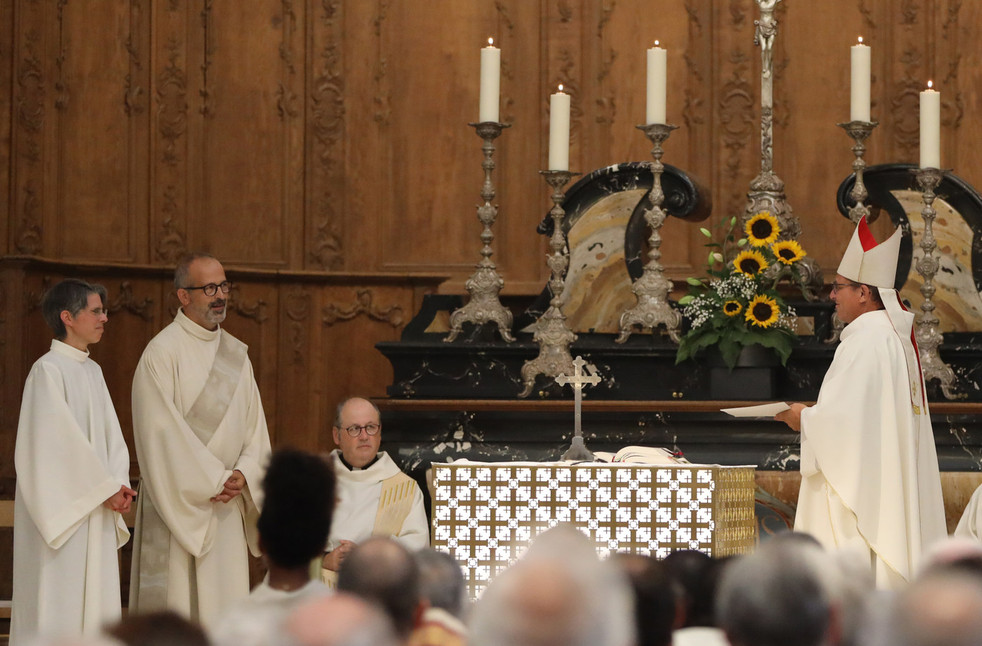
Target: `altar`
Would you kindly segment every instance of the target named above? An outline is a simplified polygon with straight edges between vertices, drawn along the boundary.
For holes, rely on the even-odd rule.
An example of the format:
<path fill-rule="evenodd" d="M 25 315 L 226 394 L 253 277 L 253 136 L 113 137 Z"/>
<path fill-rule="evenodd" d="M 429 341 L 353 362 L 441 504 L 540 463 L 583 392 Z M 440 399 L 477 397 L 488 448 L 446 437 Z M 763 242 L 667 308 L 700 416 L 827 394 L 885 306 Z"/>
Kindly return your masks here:
<path fill-rule="evenodd" d="M 470 598 L 476 598 L 496 575 L 520 557 L 536 535 L 560 523 L 569 523 L 593 539 L 602 558 L 616 551 L 664 556 L 674 550 L 697 549 L 715 557 L 750 552 L 756 540 L 754 467 L 686 464 L 660 465 L 628 463 L 516 462 L 479 462 L 460 460 L 432 466 L 432 546 L 453 555 L 463 568 Z"/>

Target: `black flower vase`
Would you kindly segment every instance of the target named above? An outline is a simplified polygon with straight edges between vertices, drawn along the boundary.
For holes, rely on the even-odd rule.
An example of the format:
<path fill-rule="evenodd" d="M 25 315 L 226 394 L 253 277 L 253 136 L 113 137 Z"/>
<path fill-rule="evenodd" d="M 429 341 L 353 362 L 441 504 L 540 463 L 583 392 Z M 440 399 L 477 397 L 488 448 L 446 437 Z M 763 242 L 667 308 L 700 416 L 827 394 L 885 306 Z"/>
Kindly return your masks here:
<path fill-rule="evenodd" d="M 755 344 L 743 348 L 732 370 L 724 363 L 721 353 L 714 347 L 706 354 L 710 367 L 710 397 L 715 400 L 773 400 L 776 396 L 780 365 L 780 361 L 777 355 L 772 349 Z"/>

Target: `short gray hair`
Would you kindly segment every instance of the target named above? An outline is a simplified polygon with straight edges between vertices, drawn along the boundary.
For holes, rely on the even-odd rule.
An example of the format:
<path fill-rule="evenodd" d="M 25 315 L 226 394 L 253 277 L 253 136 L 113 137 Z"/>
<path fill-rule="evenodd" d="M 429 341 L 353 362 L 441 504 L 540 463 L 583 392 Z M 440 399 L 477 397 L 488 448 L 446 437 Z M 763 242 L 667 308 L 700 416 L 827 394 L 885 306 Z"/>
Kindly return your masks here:
<path fill-rule="evenodd" d="M 376 405 L 368 399 L 360 396 L 352 396 L 345 399 L 338 404 L 335 411 L 335 415 L 333 424 L 335 428 L 341 428 L 341 419 L 343 408 L 350 402 L 355 399 L 362 399 L 368 402 L 374 409 L 381 422 L 381 415 L 380 410 L 377 405 Z"/>
<path fill-rule="evenodd" d="M 189 276 L 190 272 L 190 265 L 195 261 L 201 259 L 212 259 L 218 261 L 214 256 L 206 252 L 194 251 L 186 254 L 179 260 L 175 269 L 174 280 L 174 285 L 175 289 L 182 289 L 188 287 Z"/>

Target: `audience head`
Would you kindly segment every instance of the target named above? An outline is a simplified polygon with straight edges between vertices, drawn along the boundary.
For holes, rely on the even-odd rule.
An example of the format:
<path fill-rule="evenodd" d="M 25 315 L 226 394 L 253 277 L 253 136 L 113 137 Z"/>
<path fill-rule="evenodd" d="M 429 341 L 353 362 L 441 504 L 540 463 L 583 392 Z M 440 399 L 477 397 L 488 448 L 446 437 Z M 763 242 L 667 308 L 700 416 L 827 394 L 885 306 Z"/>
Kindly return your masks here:
<path fill-rule="evenodd" d="M 421 602 L 419 569 L 412 555 L 400 544 L 391 538 L 375 537 L 356 546 L 343 562 L 338 573 L 338 590 L 350 593 L 378 605 L 388 615 L 397 634 L 403 639 L 407 638 L 417 623 L 423 608 Z"/>
<path fill-rule="evenodd" d="M 977 646 L 982 643 L 982 578 L 976 573 L 971 573 L 957 566 L 941 566 L 924 573 L 896 595 L 890 609 L 885 615 L 886 621 L 875 630 L 872 638 L 868 643 L 878 646 Z"/>
<path fill-rule="evenodd" d="M 429 547 L 425 547 L 415 552 L 414 557 L 419 568 L 421 596 L 431 607 L 440 608 L 458 618 L 463 617 L 467 599 L 466 586 L 462 569 L 455 559 L 448 554 Z"/>
<path fill-rule="evenodd" d="M 678 550 L 671 553 L 662 561 L 670 577 L 678 584 L 683 612 L 683 627 L 700 626 L 715 626 L 714 614 L 716 589 L 720 570 L 720 562 L 704 553 L 696 550 Z"/>
<path fill-rule="evenodd" d="M 51 288 L 44 294 L 41 304 L 42 316 L 56 338 L 65 342 L 70 332 L 65 323 L 76 333 L 83 336 L 87 344 L 97 343 L 101 339 L 103 325 L 107 319 L 105 310 L 106 290 L 102 285 L 92 284 L 82 280 L 70 278 L 62 281 Z"/>
<path fill-rule="evenodd" d="M 601 563 L 596 555 L 594 546 L 584 535 L 572 528 L 560 526 L 541 535 L 518 562 L 494 579 L 471 612 L 469 643 L 473 646 L 626 646 L 634 641 L 631 592 L 622 574 L 609 563 Z"/>
<path fill-rule="evenodd" d="M 284 626 L 285 639 L 282 646 L 395 646 L 399 643 L 392 628 L 391 623 L 381 610 L 363 599 L 340 592 L 331 596 L 320 598 L 300 606 L 286 620 Z"/>
<path fill-rule="evenodd" d="M 735 559 L 723 571 L 717 601 L 717 620 L 732 646 L 818 646 L 824 643 L 832 625 L 833 606 L 828 584 L 823 578 L 822 570 L 830 567 L 822 550 L 799 540 L 771 540 L 761 544 L 755 553 Z"/>
<path fill-rule="evenodd" d="M 320 457 L 294 449 L 279 449 L 272 454 L 263 482 L 264 502 L 257 525 L 263 552 L 270 561 L 283 568 L 306 568 L 311 560 L 323 551 L 330 528 L 335 500 L 335 480 L 330 465 Z"/>
<path fill-rule="evenodd" d="M 957 536 L 952 536 L 941 540 L 930 547 L 923 560 L 921 571 L 928 572 L 936 568 L 951 566 L 982 574 L 982 543 L 972 538 Z"/>
<path fill-rule="evenodd" d="M 209 646 L 209 639 L 201 627 L 173 611 L 168 610 L 141 614 L 129 615 L 113 626 L 105 632 L 128 646 Z"/>
<path fill-rule="evenodd" d="M 380 410 L 370 401 L 359 397 L 352 397 L 340 403 L 337 408 L 333 429 L 333 439 L 346 463 L 355 468 L 363 468 L 375 459 L 379 449 L 381 438 Z"/>
<path fill-rule="evenodd" d="M 634 613 L 637 635 L 636 646 L 670 646 L 674 629 L 678 627 L 680 595 L 678 590 L 679 586 L 673 580 L 664 564 L 652 557 L 638 554 L 615 554 L 610 561 L 625 573 L 634 593 Z"/>

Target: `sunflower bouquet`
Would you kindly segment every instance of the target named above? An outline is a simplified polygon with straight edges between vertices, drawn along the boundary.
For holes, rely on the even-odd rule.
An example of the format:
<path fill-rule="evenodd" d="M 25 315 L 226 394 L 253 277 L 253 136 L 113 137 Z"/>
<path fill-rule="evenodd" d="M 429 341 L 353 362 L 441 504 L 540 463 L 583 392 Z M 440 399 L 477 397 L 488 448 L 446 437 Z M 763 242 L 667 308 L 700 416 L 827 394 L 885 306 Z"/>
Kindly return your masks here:
<path fill-rule="evenodd" d="M 804 280 L 798 262 L 807 255 L 797 241 L 780 239 L 780 228 L 777 218 L 763 210 L 746 221 L 741 237 L 737 238 L 737 218 L 733 217 L 719 225 L 726 228 L 721 242 L 714 241 L 711 230 L 702 228 L 700 232 L 708 238 L 707 278 L 688 278 L 689 293 L 679 300 L 683 315 L 691 325 L 679 344 L 676 363 L 680 363 L 709 347 L 716 346 L 727 366 L 732 369 L 742 349 L 755 344 L 773 349 L 783 364 L 788 360 L 795 338 L 796 313 L 785 302 L 776 286 L 783 280 L 789 280 L 804 289 Z"/>

